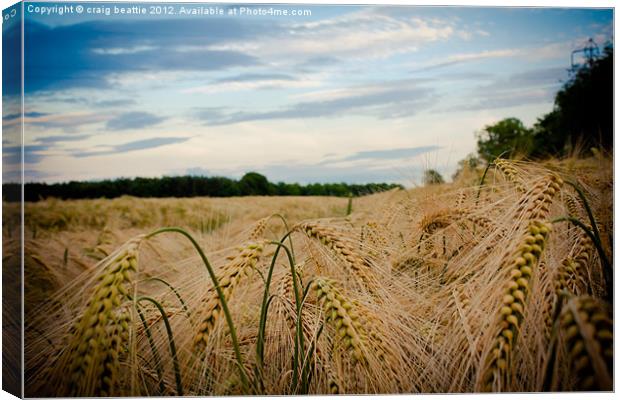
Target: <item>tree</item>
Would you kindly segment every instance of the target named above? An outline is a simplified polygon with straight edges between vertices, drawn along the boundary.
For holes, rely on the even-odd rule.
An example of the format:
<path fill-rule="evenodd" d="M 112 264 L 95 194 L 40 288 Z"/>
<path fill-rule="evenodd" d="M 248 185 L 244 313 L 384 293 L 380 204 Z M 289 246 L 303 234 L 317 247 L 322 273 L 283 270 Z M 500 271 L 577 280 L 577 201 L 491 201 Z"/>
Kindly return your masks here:
<path fill-rule="evenodd" d="M 240 179 L 239 184 L 241 194 L 245 196 L 250 195 L 268 195 L 270 191 L 270 186 L 268 181 L 265 176 L 255 172 L 248 172 Z"/>
<path fill-rule="evenodd" d="M 480 156 L 489 162 L 500 156 L 507 158 L 513 158 L 518 155 L 528 155 L 531 150 L 533 142 L 533 132 L 529 129 L 517 118 L 506 118 L 494 124 L 485 126 L 482 131 L 477 134 L 477 138 L 478 152 Z"/>
<path fill-rule="evenodd" d="M 566 153 L 578 147 L 584 150 L 599 146 L 611 150 L 613 146 L 613 49 L 609 44 L 604 50 L 604 55 L 581 67 L 572 79 L 568 81 L 560 91 L 556 94 L 553 111 L 540 118 L 535 125 L 535 144 L 532 155 L 536 157 Z"/>
<path fill-rule="evenodd" d="M 439 184 L 444 183 L 444 179 L 440 173 L 433 169 L 428 169 L 424 171 L 424 184 L 427 185 Z"/>
<path fill-rule="evenodd" d="M 526 128 L 517 118 L 507 118 L 495 124 L 486 126 L 477 136 L 478 154 L 489 163 L 499 156 L 508 158 L 520 155 L 535 158 L 566 155 L 572 153 L 576 155 L 587 153 L 591 147 L 601 147 L 608 150 L 613 150 L 613 45 L 606 45 L 602 57 L 591 59 L 579 69 L 572 79 L 566 82 L 562 89 L 556 94 L 552 111 L 540 117 L 531 129 Z"/>
<path fill-rule="evenodd" d="M 286 196 L 290 195 L 299 196 L 317 195 L 328 196 L 347 196 L 351 193 L 355 196 L 363 195 L 403 187 L 397 184 L 377 183 L 357 184 L 335 183 L 316 183 L 303 186 L 297 183 L 288 183 L 280 182 L 276 184 L 269 182 L 265 176 L 254 172 L 249 172 L 239 181 L 224 177 L 166 176 L 159 178 L 121 178 L 110 180 L 81 182 L 75 181 L 51 184 L 41 183 L 25 183 L 24 195 L 25 201 L 38 201 L 42 199 L 54 197 L 64 199 L 99 198 L 113 198 L 125 195 L 140 197 L 194 197 L 198 196 L 225 197 L 244 195 L 277 195 Z M 18 184 L 4 184 L 3 188 L 8 195 L 3 198 L 7 201 L 19 201 L 21 192 Z"/>

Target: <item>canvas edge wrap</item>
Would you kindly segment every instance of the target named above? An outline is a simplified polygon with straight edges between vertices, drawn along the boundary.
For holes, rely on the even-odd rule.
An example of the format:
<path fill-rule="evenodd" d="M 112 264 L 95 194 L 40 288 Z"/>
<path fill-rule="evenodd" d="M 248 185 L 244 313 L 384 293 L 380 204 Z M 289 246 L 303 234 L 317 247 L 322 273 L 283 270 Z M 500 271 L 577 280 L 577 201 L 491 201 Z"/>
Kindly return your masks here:
<path fill-rule="evenodd" d="M 23 397 L 23 268 L 23 104 L 23 6 L 20 2 L 2 10 L 3 72 L 3 105 L 2 109 L 3 121 L 2 145 L 3 155 L 3 218 L 12 225 L 2 234 L 10 236 L 3 239 L 2 301 L 2 390 L 18 397 Z M 7 215 L 4 201 L 21 202 L 16 215 Z"/>

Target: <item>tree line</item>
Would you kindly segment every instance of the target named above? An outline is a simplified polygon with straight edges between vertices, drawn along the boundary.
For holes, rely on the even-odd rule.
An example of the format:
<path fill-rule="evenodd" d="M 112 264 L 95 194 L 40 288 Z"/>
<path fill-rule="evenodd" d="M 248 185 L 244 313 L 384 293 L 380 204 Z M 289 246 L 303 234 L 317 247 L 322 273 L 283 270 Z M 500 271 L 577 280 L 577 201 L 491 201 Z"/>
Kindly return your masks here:
<path fill-rule="evenodd" d="M 152 197 L 156 198 L 171 197 L 196 197 L 200 196 L 217 197 L 246 196 L 332 196 L 344 197 L 364 195 L 402 187 L 402 185 L 386 183 L 350 184 L 342 183 L 314 183 L 305 185 L 281 182 L 275 183 L 269 182 L 265 176 L 255 172 L 251 172 L 244 175 L 240 180 L 236 180 L 224 177 L 180 176 L 153 178 L 121 178 L 112 180 L 92 181 L 74 181 L 50 184 L 44 183 L 25 183 L 24 188 L 24 200 L 33 202 L 48 198 L 71 199 L 115 198 L 125 195 L 140 197 Z M 12 183 L 3 185 L 3 196 L 5 201 L 20 201 L 20 195 L 19 184 Z"/>

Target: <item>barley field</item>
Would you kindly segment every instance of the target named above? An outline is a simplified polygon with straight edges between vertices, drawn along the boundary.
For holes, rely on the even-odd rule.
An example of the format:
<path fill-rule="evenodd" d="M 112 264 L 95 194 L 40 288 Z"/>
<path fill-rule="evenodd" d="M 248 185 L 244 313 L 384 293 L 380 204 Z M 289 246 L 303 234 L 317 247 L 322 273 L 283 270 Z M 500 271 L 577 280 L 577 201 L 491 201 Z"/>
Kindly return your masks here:
<path fill-rule="evenodd" d="M 290 394 L 443 393 L 613 390 L 612 292 L 613 180 L 612 158 L 597 153 L 597 157 L 533 162 L 498 160 L 487 169 L 467 170 L 451 183 L 385 192 L 352 199 L 324 197 L 261 197 L 173 199 L 49 200 L 26 204 L 25 243 L 25 370 L 26 396 L 122 396 Z M 18 268 L 18 222 L 10 218 L 17 204 L 4 204 L 4 268 Z"/>

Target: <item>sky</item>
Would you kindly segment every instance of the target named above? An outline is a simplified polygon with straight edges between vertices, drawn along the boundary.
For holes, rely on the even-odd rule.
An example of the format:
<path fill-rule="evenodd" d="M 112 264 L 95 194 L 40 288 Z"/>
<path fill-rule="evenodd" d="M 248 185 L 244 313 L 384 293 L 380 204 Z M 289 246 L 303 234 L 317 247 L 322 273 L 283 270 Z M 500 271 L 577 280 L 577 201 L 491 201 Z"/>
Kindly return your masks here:
<path fill-rule="evenodd" d="M 433 7 L 407 6 L 275 6 L 279 10 L 306 10 L 303 16 L 239 15 L 242 5 L 210 3 L 203 7 L 220 8 L 225 15 L 180 15 L 181 4 L 171 6 L 165 15 L 114 15 L 114 3 L 62 3 L 93 8 L 89 12 L 40 14 L 57 3 L 25 3 L 25 99 L 25 181 L 53 182 L 142 176 L 215 175 L 236 178 L 255 170 L 275 182 L 393 182 L 411 186 L 420 183 L 423 170 L 432 167 L 449 179 L 459 161 L 476 150 L 476 131 L 506 117 L 517 117 L 529 126 L 553 107 L 554 95 L 569 77 L 570 54 L 592 37 L 601 48 L 613 39 L 613 10 L 607 9 Z M 3 131 L 19 129 L 19 114 L 6 112 L 19 100 L 20 85 L 3 84 Z M 9 134 L 3 136 L 4 162 L 15 160 L 19 153 Z M 4 23 L 5 42 L 20 25 Z M 199 10 L 200 4 L 184 4 L 185 11 Z M 149 3 L 136 3 L 150 11 Z M 245 5 L 254 9 L 272 6 Z"/>

